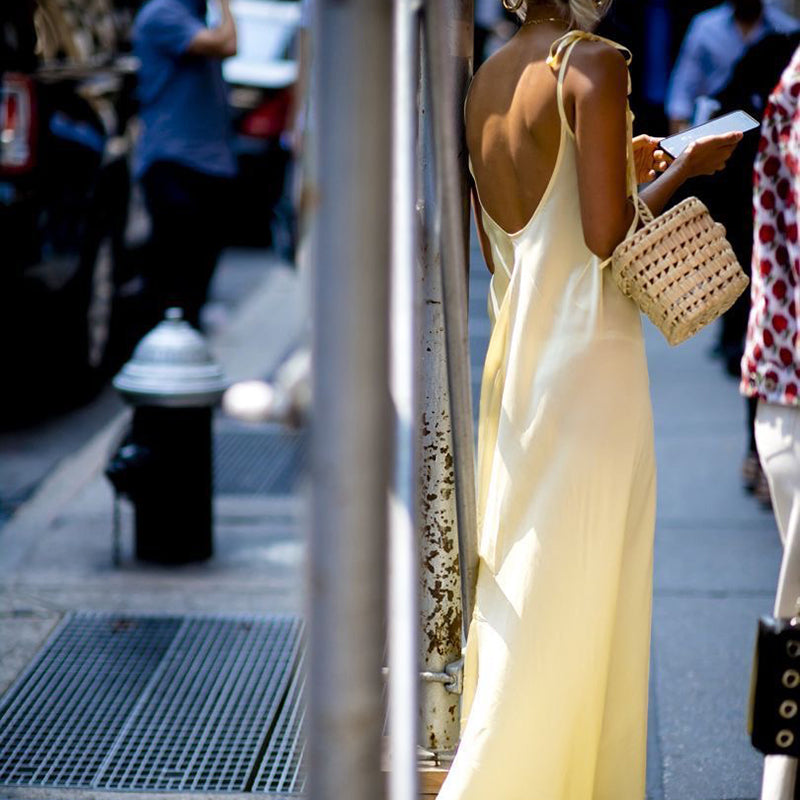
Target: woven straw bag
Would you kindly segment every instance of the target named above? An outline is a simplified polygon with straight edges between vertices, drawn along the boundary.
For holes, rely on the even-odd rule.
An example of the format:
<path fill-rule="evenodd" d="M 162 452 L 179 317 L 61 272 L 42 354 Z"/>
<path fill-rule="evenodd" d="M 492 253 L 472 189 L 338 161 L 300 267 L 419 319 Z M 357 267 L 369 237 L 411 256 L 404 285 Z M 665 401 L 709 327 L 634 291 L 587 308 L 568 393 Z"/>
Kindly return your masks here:
<path fill-rule="evenodd" d="M 663 334 L 671 346 L 677 345 L 689 338 L 729 309 L 750 283 L 725 236 L 725 227 L 714 221 L 705 205 L 695 197 L 688 198 L 655 219 L 643 200 L 636 197 L 638 213 L 646 224 L 620 244 L 613 253 L 611 266 L 613 277 L 623 293 L 631 298 Z"/>

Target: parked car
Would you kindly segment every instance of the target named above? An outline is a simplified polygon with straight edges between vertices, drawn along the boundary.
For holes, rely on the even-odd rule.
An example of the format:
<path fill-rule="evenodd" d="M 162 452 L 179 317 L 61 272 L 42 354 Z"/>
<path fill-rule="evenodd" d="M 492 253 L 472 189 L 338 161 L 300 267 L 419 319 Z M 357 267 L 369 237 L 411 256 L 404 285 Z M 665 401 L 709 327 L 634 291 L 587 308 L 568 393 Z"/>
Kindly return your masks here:
<path fill-rule="evenodd" d="M 116 55 L 112 17 L 104 0 L 54 0 L 23 0 L 0 4 L 0 271 L 0 344 L 5 382 L 0 401 L 0 425 L 32 409 L 51 409 L 88 395 L 100 385 L 111 366 L 117 294 L 131 192 L 128 157 L 130 147 L 129 122 L 132 117 L 135 64 Z"/>
<path fill-rule="evenodd" d="M 284 257 L 292 260 L 295 242 L 295 216 L 289 190 L 292 154 L 286 143 L 287 128 L 290 123 L 298 72 L 296 41 L 301 19 L 300 3 L 295 0 L 232 0 L 231 9 L 237 23 L 238 55 L 223 62 L 223 76 L 232 89 L 230 97 L 236 138 L 235 144 L 239 166 L 235 195 L 237 203 L 233 236 L 237 244 L 270 246 Z"/>

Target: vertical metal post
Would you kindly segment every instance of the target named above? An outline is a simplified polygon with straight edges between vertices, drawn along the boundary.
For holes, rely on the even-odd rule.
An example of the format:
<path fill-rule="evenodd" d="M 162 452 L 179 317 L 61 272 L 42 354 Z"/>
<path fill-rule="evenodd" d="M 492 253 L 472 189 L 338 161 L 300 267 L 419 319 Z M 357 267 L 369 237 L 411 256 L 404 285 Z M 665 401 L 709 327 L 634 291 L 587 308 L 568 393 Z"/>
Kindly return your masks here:
<path fill-rule="evenodd" d="M 462 101 L 471 70 L 472 36 L 472 4 L 450 0 L 427 0 L 424 21 L 425 55 L 423 59 L 420 124 L 420 208 L 423 233 L 422 264 L 423 320 L 423 403 L 421 413 L 422 458 L 420 487 L 422 516 L 421 545 L 421 652 L 425 679 L 421 688 L 422 744 L 445 759 L 457 747 L 460 727 L 459 683 L 461 651 L 471 613 L 476 564 L 473 436 L 467 331 L 467 285 L 468 226 L 466 183 L 453 182 L 453 170 L 466 169 L 463 141 Z M 459 285 L 443 273 L 457 264 L 461 272 Z M 450 684 L 442 681 L 443 674 L 453 676 Z"/>
<path fill-rule="evenodd" d="M 445 330 L 456 479 L 455 486 L 458 521 L 459 551 L 464 634 L 468 628 L 474 606 L 478 564 L 474 448 L 468 329 L 469 209 L 469 189 L 463 111 L 463 105 L 472 70 L 473 26 L 473 0 L 427 0 L 425 50 L 429 65 L 435 163 L 436 168 L 444 298 Z"/>
<path fill-rule="evenodd" d="M 313 399 L 311 453 L 313 485 L 309 558 L 309 707 L 308 738 L 311 800 L 378 800 L 386 795 L 380 765 L 383 712 L 381 674 L 385 625 L 385 538 L 391 421 L 388 411 L 388 297 L 390 160 L 391 4 L 372 0 L 316 0 L 313 23 L 315 104 L 312 119 L 317 182 L 311 226 L 311 262 L 313 266 Z"/>
<path fill-rule="evenodd" d="M 392 116 L 392 239 L 390 291 L 390 387 L 394 410 L 394 453 L 389 504 L 389 721 L 390 763 L 389 800 L 416 800 L 418 794 L 417 739 L 419 666 L 418 655 L 419 624 L 417 523 L 418 519 L 417 488 L 418 454 L 415 423 L 417 418 L 419 377 L 418 354 L 419 343 L 417 298 L 416 173 L 415 146 L 417 119 L 416 95 L 419 65 L 417 0 L 394 0 Z"/>
<path fill-rule="evenodd" d="M 420 610 L 422 634 L 420 656 L 423 670 L 440 674 L 462 657 L 462 613 L 460 589 L 458 532 L 455 487 L 455 466 L 448 380 L 440 245 L 437 226 L 438 214 L 429 93 L 428 59 L 422 58 L 418 150 L 419 175 L 418 181 L 421 240 L 422 335 L 421 339 L 422 393 L 420 416 L 421 456 L 419 485 L 421 518 L 420 541 Z M 457 748 L 460 728 L 459 698 L 447 690 L 441 682 L 425 681 L 420 686 L 421 745 L 445 758 Z"/>

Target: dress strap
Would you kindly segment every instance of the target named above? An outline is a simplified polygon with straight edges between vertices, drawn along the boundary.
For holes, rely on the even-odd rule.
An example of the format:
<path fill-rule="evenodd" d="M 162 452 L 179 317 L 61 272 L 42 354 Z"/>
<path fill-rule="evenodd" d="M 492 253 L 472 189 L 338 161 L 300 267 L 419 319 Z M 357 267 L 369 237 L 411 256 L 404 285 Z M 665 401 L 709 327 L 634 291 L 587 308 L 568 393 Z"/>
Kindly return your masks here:
<path fill-rule="evenodd" d="M 581 30 L 571 30 L 554 41 L 551 47 L 547 63 L 550 68 L 558 72 L 557 97 L 560 117 L 565 130 L 572 132 L 567 120 L 563 95 L 563 84 L 569 59 L 576 44 L 581 40 L 602 42 L 620 51 L 624 56 L 626 64 L 630 65 L 633 56 L 628 49 L 609 39 Z M 628 95 L 631 90 L 630 74 L 628 80 Z"/>
<path fill-rule="evenodd" d="M 609 39 L 581 30 L 572 30 L 555 40 L 551 47 L 547 63 L 550 68 L 558 72 L 557 99 L 563 129 L 574 135 L 568 124 L 563 97 L 563 84 L 569 59 L 576 44 L 582 40 L 602 42 L 620 51 L 625 59 L 627 66 L 631 63 L 632 55 L 628 49 Z M 633 203 L 635 211 L 634 218 L 627 235 L 636 230 L 641 217 L 639 204 L 632 145 L 633 115 L 628 107 L 627 112 L 627 137 L 628 141 L 627 176 L 628 194 Z M 600 263 L 601 270 L 611 262 L 610 258 Z M 631 78 L 628 74 L 628 95 L 631 90 Z"/>
<path fill-rule="evenodd" d="M 631 52 L 625 47 L 607 38 L 582 30 L 571 30 L 555 40 L 552 44 L 549 57 L 547 61 L 548 65 L 555 70 L 560 68 L 565 55 L 577 42 L 582 40 L 602 42 L 620 51 L 625 58 L 627 64 L 630 65 L 632 58 Z"/>

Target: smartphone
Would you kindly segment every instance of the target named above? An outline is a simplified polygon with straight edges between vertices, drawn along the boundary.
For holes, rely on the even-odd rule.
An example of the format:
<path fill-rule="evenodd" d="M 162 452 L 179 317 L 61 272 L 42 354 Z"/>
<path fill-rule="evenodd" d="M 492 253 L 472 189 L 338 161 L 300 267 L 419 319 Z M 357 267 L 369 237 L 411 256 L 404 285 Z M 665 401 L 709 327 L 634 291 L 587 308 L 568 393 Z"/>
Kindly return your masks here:
<path fill-rule="evenodd" d="M 680 133 L 662 139 L 659 146 L 664 152 L 676 159 L 686 147 L 693 142 L 706 136 L 719 135 L 737 131 L 746 132 L 760 127 L 760 123 L 744 111 L 738 110 L 716 118 L 706 123 L 692 127 Z"/>

